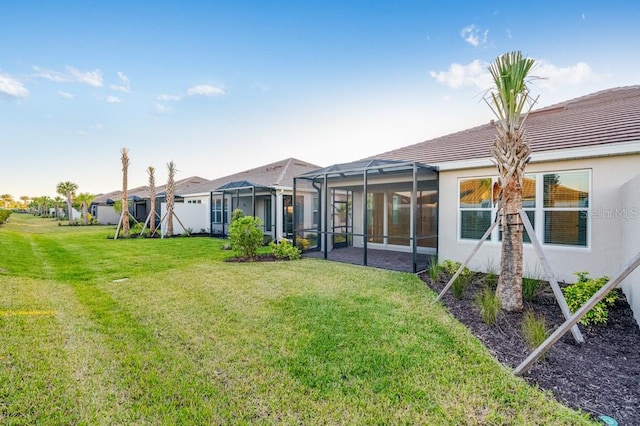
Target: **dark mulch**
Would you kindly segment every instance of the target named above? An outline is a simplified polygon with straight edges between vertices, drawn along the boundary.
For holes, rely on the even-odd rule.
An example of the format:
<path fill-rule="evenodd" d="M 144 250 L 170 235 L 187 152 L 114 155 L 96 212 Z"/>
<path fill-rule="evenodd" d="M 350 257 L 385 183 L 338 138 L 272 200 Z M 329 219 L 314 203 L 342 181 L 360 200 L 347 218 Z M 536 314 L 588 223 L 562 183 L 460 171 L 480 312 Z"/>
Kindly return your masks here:
<path fill-rule="evenodd" d="M 228 262 L 244 263 L 251 262 L 271 262 L 283 260 L 288 260 L 286 259 L 280 259 L 276 257 L 273 253 L 267 253 L 263 254 L 260 254 L 255 257 L 234 257 L 226 259 L 225 261 Z"/>
<path fill-rule="evenodd" d="M 624 296 L 621 292 L 620 298 L 609 311 L 609 322 L 605 325 L 579 326 L 586 342 L 577 345 L 570 331 L 550 349 L 545 358 L 534 364 L 530 371 L 523 376 L 527 381 L 553 393 L 558 401 L 568 406 L 588 412 L 596 418 L 602 414 L 616 419 L 620 425 L 640 425 L 640 329 Z M 455 299 L 450 290 L 442 299 L 444 304 L 455 317 L 469 328 L 471 332 L 480 339 L 498 361 L 514 369 L 533 351 L 521 336 L 522 313 L 501 313 L 496 326 L 489 326 L 482 322 L 479 309 L 474 302 L 475 295 L 484 285 L 476 278 L 461 300 Z M 542 293 L 532 302 L 525 302 L 525 309 L 532 309 L 537 314 L 543 314 L 551 332 L 564 322 L 564 318 L 547 283 Z M 439 293 L 446 284 L 445 280 L 433 282 L 425 275 L 422 279 L 435 291 Z"/>

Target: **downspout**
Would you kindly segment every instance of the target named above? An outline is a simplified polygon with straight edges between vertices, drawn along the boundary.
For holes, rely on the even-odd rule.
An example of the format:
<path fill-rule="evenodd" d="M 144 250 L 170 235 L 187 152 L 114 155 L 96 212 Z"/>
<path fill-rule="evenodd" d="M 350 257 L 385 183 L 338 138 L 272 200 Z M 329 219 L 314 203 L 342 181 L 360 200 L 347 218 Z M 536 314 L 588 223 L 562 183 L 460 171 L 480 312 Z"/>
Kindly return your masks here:
<path fill-rule="evenodd" d="M 417 165 L 414 161 L 413 166 L 413 186 L 412 191 L 411 202 L 413 207 L 412 222 L 412 251 L 413 273 L 417 273 L 417 211 L 418 213 L 417 205 Z"/>
<path fill-rule="evenodd" d="M 368 231 L 368 215 L 367 202 L 368 180 L 368 171 L 365 167 L 363 174 L 363 257 L 364 255 L 363 262 L 364 266 L 367 266 L 367 261 Z"/>

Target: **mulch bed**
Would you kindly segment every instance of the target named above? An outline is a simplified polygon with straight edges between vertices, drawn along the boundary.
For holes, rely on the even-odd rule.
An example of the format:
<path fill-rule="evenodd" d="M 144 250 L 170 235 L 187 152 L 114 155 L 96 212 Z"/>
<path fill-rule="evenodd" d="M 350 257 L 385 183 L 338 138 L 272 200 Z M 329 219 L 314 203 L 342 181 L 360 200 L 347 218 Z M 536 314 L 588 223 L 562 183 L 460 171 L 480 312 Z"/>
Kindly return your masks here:
<path fill-rule="evenodd" d="M 229 258 L 224 261 L 229 262 L 242 263 L 259 262 L 272 262 L 284 260 L 289 260 L 287 259 L 281 259 L 277 258 L 274 254 L 270 253 L 266 253 L 264 254 L 259 254 L 254 257 L 235 257 Z"/>
<path fill-rule="evenodd" d="M 621 292 L 619 299 L 609 311 L 609 322 L 605 325 L 579 326 L 585 340 L 584 344 L 578 345 L 569 332 L 550 349 L 545 358 L 537 361 L 523 377 L 530 383 L 552 392 L 558 401 L 570 407 L 588 412 L 595 418 L 601 415 L 611 416 L 621 425 L 640 425 L 640 329 L 624 296 Z M 479 274 L 466 291 L 462 299 L 455 299 L 450 291 L 441 299 L 448 310 L 474 334 L 489 350 L 498 361 L 515 369 L 532 351 L 520 334 L 522 313 L 501 313 L 495 326 L 489 326 L 482 322 L 479 309 L 474 302 L 475 294 L 483 288 Z M 532 309 L 538 315 L 543 314 L 550 332 L 554 330 L 564 322 L 564 318 L 549 286 L 546 282 L 544 290 L 533 302 L 525 302 L 525 309 Z M 438 294 L 447 283 L 445 278 L 433 283 L 426 274 L 420 277 Z"/>

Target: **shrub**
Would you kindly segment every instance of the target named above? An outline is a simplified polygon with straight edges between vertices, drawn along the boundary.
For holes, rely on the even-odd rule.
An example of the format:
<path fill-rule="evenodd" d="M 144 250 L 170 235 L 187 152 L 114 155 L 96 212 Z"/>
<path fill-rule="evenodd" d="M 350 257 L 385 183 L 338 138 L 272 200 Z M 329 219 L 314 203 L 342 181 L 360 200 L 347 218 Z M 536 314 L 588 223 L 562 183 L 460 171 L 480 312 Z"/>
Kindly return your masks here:
<path fill-rule="evenodd" d="M 306 238 L 298 237 L 296 239 L 296 247 L 302 252 L 306 251 L 310 246 L 310 242 Z"/>
<path fill-rule="evenodd" d="M 274 255 L 279 259 L 283 259 L 287 258 L 290 260 L 296 260 L 301 258 L 301 254 L 300 250 L 286 239 L 284 239 L 279 243 L 271 242 L 270 246 Z"/>
<path fill-rule="evenodd" d="M 441 270 L 446 273 L 450 277 L 454 275 L 461 265 L 461 263 L 448 259 L 443 261 L 440 265 L 441 266 Z"/>
<path fill-rule="evenodd" d="M 476 303 L 480 309 L 481 313 L 482 321 L 489 325 L 495 325 L 498 315 L 500 311 L 501 304 L 499 299 L 492 289 L 489 287 L 485 287 L 481 293 L 476 296 Z"/>
<path fill-rule="evenodd" d="M 231 218 L 231 222 L 233 222 L 245 216 L 243 211 L 241 209 L 237 208 L 234 210 L 233 210 Z"/>
<path fill-rule="evenodd" d="M 546 324 L 545 316 L 541 315 L 536 315 L 532 310 L 528 310 L 524 313 L 521 327 L 523 336 L 532 349 L 536 348 L 545 341 L 549 334 Z"/>
<path fill-rule="evenodd" d="M 523 298 L 528 301 L 531 301 L 537 296 L 542 283 L 542 279 L 535 277 L 522 277 L 522 286 Z"/>
<path fill-rule="evenodd" d="M 588 277 L 588 272 L 576 272 L 575 274 L 578 278 L 577 282 L 562 289 L 568 305 L 572 313 L 576 311 L 582 306 L 603 286 L 609 281 L 609 277 L 604 276 L 600 278 L 592 279 Z M 593 323 L 607 324 L 608 319 L 608 308 L 613 306 L 618 297 L 617 291 L 612 291 L 580 320 L 580 324 L 587 325 Z"/>
<path fill-rule="evenodd" d="M 273 241 L 273 237 L 270 235 L 264 235 L 263 242 L 263 246 L 269 246 L 272 241 Z"/>
<path fill-rule="evenodd" d="M 472 275 L 466 267 L 461 273 L 454 281 L 452 285 L 452 290 L 454 297 L 458 299 L 462 299 L 463 295 L 470 284 L 472 279 Z"/>
<path fill-rule="evenodd" d="M 239 255 L 245 257 L 252 258 L 256 256 L 258 248 L 262 245 L 264 237 L 262 229 L 263 222 L 258 218 L 253 216 L 245 216 L 243 215 L 233 220 L 229 227 L 229 239 L 234 251 Z M 240 210 L 235 210 L 234 214 Z"/>
<path fill-rule="evenodd" d="M 442 270 L 442 266 L 434 258 L 430 263 L 427 271 L 430 279 L 435 282 L 435 281 L 439 281 Z"/>
<path fill-rule="evenodd" d="M 4 209 L 0 209 L 0 224 L 2 224 L 8 221 L 9 216 L 12 214 L 12 210 Z"/>

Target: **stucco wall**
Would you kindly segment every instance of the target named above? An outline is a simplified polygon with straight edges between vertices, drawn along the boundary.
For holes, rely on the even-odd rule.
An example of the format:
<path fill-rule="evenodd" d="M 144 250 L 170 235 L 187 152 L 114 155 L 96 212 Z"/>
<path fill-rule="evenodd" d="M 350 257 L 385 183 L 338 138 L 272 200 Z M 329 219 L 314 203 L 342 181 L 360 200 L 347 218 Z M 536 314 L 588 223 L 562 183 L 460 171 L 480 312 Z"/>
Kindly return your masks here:
<path fill-rule="evenodd" d="M 173 228 L 176 235 L 185 233 L 185 228 L 189 229 L 193 232 L 201 232 L 204 228 L 205 232 L 209 232 L 210 227 L 209 223 L 210 215 L 208 209 L 208 204 L 200 204 L 176 203 L 174 206 L 174 212 L 180 221 L 173 219 Z M 161 203 L 161 217 L 165 218 L 166 210 L 166 203 Z M 166 219 L 162 224 L 162 233 L 166 233 Z M 180 222 L 185 226 L 181 226 Z"/>
<path fill-rule="evenodd" d="M 100 224 L 117 224 L 120 219 L 120 215 L 116 212 L 112 206 L 102 206 L 98 205 L 97 208 L 97 219 Z"/>
<path fill-rule="evenodd" d="M 588 169 L 592 170 L 590 247 L 586 248 L 543 245 L 545 255 L 558 279 L 570 282 L 575 281 L 574 271 L 588 271 L 592 277 L 611 276 L 619 270 L 625 259 L 622 253 L 623 217 L 616 215 L 616 210 L 622 207 L 621 187 L 637 174 L 640 155 L 636 154 L 627 156 L 593 158 L 545 163 L 530 164 L 527 168 L 528 173 Z M 442 171 L 440 175 L 439 246 L 439 260 L 450 259 L 463 262 L 478 242 L 458 239 L 459 214 L 458 209 L 458 179 L 466 177 L 480 177 L 497 175 L 496 169 L 492 167 L 464 170 Z M 497 269 L 500 258 L 500 242 L 486 242 L 470 263 L 471 269 L 485 271 L 490 264 Z M 542 271 L 533 247 L 525 243 L 524 250 L 525 273 L 533 274 L 537 271 Z"/>
<path fill-rule="evenodd" d="M 622 186 L 621 191 L 621 209 L 619 212 L 623 219 L 622 224 L 622 231 L 621 260 L 626 263 L 640 251 L 640 175 L 637 175 Z M 621 286 L 633 310 L 636 320 L 640 325 L 640 269 L 638 269 L 623 281 Z"/>

